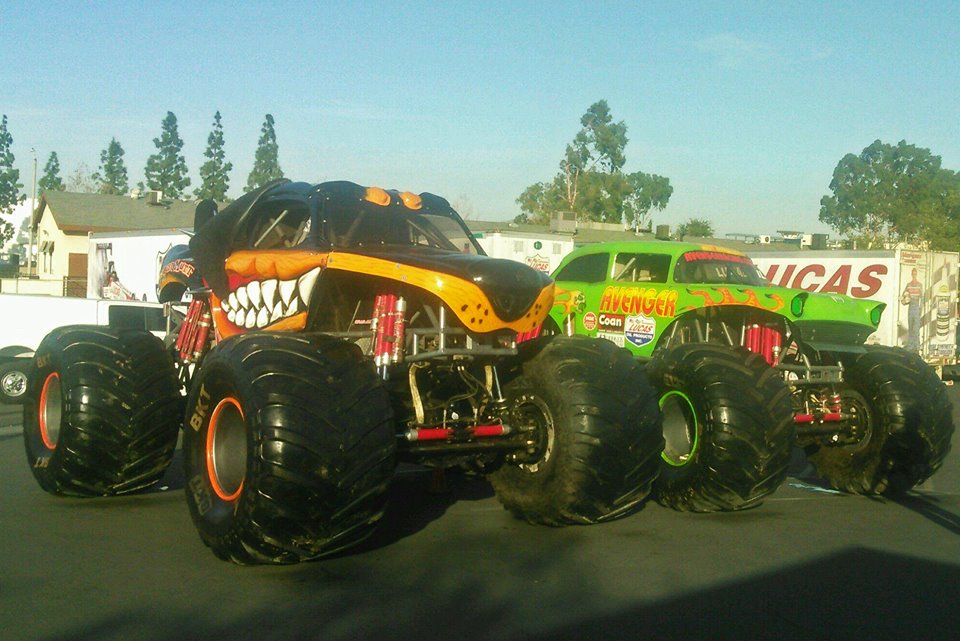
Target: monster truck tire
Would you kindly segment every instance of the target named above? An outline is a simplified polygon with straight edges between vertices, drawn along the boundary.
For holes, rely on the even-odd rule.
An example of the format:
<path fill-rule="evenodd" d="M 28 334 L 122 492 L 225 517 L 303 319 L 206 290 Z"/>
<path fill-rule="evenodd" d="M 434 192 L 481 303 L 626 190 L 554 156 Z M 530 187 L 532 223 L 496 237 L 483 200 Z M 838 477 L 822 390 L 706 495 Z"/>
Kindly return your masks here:
<path fill-rule="evenodd" d="M 795 437 L 789 391 L 777 372 L 758 355 L 743 349 L 710 344 L 685 344 L 655 354 L 648 368 L 652 383 L 659 392 L 664 425 L 665 445 L 660 475 L 654 487 L 656 500 L 663 505 L 682 511 L 704 512 L 739 510 L 759 505 L 765 496 L 773 492 L 785 477 Z"/>
<path fill-rule="evenodd" d="M 517 363 L 500 380 L 508 380 L 503 389 L 509 408 L 508 419 L 517 429 L 535 428 L 531 433 L 533 451 L 517 461 L 506 463 L 489 477 L 501 503 L 514 515 L 529 522 L 556 526 L 606 521 L 631 511 L 648 495 L 659 468 L 659 457 L 663 442 L 655 392 L 649 384 L 641 364 L 610 342 L 582 337 L 544 337 L 520 344 Z"/>
<path fill-rule="evenodd" d="M 954 430 L 950 406 L 945 387 L 931 367 L 918 356 L 901 349 L 870 346 L 867 353 L 859 357 L 844 373 L 849 388 L 841 392 L 845 412 L 859 414 L 864 435 L 858 444 L 850 445 L 823 445 L 808 449 L 808 457 L 821 476 L 835 488 L 858 494 L 896 494 L 906 491 L 930 477 L 941 465 L 950 448 L 950 440 Z"/>
<path fill-rule="evenodd" d="M 251 333 L 225 340 L 206 357 L 197 373 L 188 400 L 183 442 L 187 503 L 201 538 L 219 558 L 241 564 L 290 564 L 337 552 L 364 540 L 384 513 L 389 485 L 395 470 L 396 445 L 390 397 L 372 365 L 355 345 L 324 335 Z"/>
<path fill-rule="evenodd" d="M 69 326 L 56 329 L 45 337 L 38 348 L 29 374 L 23 412 L 23 425 L 27 458 L 35 477 L 43 489 L 53 494 L 76 496 L 103 496 L 123 494 L 146 488 L 159 480 L 170 463 L 176 446 L 183 407 L 174 365 L 161 340 L 148 332 L 95 326 Z"/>
<path fill-rule="evenodd" d="M 27 385 L 27 375 L 30 365 L 30 359 L 24 358 L 18 358 L 6 363 L 0 364 L 0 402 L 11 404 L 20 403 L 25 396 Z"/>

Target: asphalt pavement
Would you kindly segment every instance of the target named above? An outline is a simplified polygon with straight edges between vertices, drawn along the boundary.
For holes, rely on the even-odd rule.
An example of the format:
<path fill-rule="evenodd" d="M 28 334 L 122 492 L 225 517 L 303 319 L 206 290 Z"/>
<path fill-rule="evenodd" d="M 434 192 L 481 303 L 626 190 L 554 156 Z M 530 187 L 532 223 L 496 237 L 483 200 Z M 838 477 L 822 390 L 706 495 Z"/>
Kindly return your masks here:
<path fill-rule="evenodd" d="M 960 631 L 960 447 L 954 448 L 941 471 L 914 492 L 898 500 L 842 495 L 805 476 L 802 456 L 781 488 L 758 508 L 734 514 L 682 514 L 651 503 L 624 519 L 598 526 L 550 528 L 527 525 L 510 517 L 499 505 L 487 481 L 453 474 L 440 489 L 428 473 L 406 468 L 395 480 L 388 515 L 375 538 L 362 548 L 327 560 L 287 567 L 239 567 L 217 560 L 201 543 L 186 511 L 178 458 L 157 490 L 114 499 L 65 499 L 47 495 L 35 484 L 25 459 L 17 413 L 0 410 L 0 638 L 14 641 L 123 640 L 454 639 L 719 639 L 754 640 L 953 639 Z M 950 388 L 955 422 L 960 426 L 960 385 Z"/>

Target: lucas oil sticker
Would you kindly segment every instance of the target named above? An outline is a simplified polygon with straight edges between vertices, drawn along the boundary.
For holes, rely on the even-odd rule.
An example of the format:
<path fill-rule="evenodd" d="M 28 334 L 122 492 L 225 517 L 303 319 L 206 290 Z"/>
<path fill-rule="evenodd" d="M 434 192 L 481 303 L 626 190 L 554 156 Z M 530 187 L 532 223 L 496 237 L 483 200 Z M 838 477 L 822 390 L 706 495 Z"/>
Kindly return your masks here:
<path fill-rule="evenodd" d="M 626 340 L 632 344 L 639 347 L 652 342 L 656 331 L 656 319 L 640 314 L 642 315 L 630 316 L 625 317 L 624 333 Z"/>

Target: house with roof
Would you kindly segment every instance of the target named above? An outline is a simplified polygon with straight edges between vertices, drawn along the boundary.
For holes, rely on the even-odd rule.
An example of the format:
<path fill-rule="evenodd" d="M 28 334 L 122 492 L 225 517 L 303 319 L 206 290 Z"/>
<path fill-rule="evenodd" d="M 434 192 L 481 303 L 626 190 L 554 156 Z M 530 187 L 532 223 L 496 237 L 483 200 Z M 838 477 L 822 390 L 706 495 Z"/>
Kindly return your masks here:
<path fill-rule="evenodd" d="M 164 201 L 159 192 L 148 192 L 144 197 L 51 191 L 42 194 L 32 220 L 36 265 L 33 279 L 4 279 L 0 287 L 5 292 L 11 292 L 77 296 L 86 296 L 89 246 L 88 236 L 92 233 L 192 228 L 195 202 L 189 201 Z"/>

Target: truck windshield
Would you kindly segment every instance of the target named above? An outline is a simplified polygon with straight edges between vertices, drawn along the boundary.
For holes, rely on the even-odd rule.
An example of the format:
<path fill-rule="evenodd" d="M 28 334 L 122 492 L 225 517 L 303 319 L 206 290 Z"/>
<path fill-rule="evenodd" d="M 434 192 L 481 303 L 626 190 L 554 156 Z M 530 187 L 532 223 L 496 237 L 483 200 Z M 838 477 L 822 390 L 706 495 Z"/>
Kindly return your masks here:
<path fill-rule="evenodd" d="M 692 251 L 684 254 L 678 259 L 674 274 L 674 280 L 679 283 L 730 284 L 760 286 L 767 285 L 766 281 L 757 268 L 748 257 L 735 254 L 726 254 L 722 252 L 706 251 Z"/>
<path fill-rule="evenodd" d="M 328 216 L 325 229 L 327 238 L 336 248 L 415 247 L 426 247 L 472 254 L 481 253 L 468 230 L 454 217 L 432 212 L 419 212 L 397 207 L 375 209 L 371 206 L 363 208 L 352 216 Z"/>

